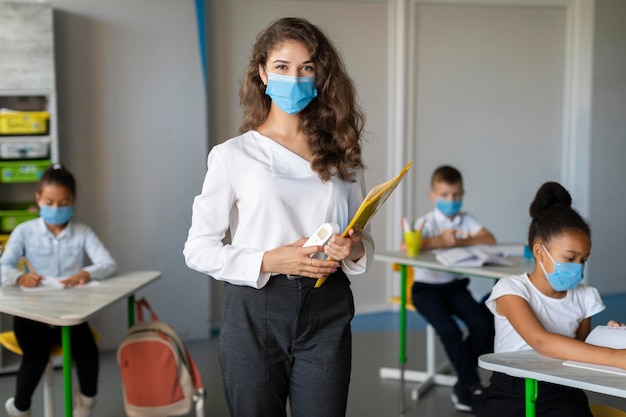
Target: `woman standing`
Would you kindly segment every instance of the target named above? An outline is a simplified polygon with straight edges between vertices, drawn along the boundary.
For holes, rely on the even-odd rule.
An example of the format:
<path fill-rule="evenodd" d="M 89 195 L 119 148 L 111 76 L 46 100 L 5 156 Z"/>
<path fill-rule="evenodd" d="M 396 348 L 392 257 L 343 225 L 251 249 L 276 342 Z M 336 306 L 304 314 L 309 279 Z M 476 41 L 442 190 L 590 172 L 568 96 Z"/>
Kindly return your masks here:
<path fill-rule="evenodd" d="M 354 303 L 347 274 L 362 274 L 373 254 L 373 242 L 367 230 L 351 230 L 347 238 L 335 234 L 326 246 L 303 247 L 304 241 L 324 223 L 337 223 L 341 229 L 346 227 L 365 196 L 361 154 L 362 113 L 356 104 L 354 87 L 335 48 L 317 27 L 303 19 L 284 18 L 274 22 L 258 35 L 239 95 L 244 111 L 240 135 L 214 147 L 208 156 L 208 168 L 201 194 L 194 199 L 192 221 L 184 251 L 188 267 L 226 281 L 219 355 L 226 398 L 231 416 L 285 416 L 288 397 L 292 417 L 345 415 L 351 367 L 351 337 L 350 322 L 354 313 Z M 316 277 L 329 276 L 324 285 L 315 289 Z M 232 242 L 226 245 L 223 240 L 230 229 Z M 323 252 L 325 256 L 313 257 L 317 252 Z"/>

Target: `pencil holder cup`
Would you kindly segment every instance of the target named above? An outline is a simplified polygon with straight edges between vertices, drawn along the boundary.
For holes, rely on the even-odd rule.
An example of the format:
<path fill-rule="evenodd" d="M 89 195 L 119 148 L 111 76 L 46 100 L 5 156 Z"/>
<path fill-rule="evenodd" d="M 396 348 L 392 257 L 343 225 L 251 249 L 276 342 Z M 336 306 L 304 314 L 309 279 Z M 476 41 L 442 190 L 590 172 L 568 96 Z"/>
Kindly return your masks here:
<path fill-rule="evenodd" d="M 421 242 L 421 231 L 416 230 L 414 231 L 405 231 L 404 236 L 406 247 L 406 252 L 407 256 L 412 257 L 419 255 L 420 248 Z"/>

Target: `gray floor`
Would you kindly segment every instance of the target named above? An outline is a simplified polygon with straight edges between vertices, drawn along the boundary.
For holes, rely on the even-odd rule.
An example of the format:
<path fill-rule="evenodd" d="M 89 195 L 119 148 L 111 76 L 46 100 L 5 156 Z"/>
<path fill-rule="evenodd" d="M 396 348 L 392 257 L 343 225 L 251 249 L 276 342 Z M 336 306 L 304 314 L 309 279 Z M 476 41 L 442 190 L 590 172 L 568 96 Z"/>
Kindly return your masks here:
<path fill-rule="evenodd" d="M 393 332 L 354 333 L 353 369 L 347 417 L 374 417 L 403 415 L 409 417 L 415 416 L 426 417 L 469 417 L 466 413 L 457 412 L 450 403 L 450 387 L 434 387 L 417 401 L 412 401 L 410 393 L 414 385 L 407 383 L 406 394 L 406 412 L 400 415 L 399 408 L 400 395 L 399 382 L 379 379 L 380 366 L 397 367 L 398 349 L 397 333 Z M 208 417 L 228 417 L 222 394 L 217 361 L 217 339 L 210 340 L 188 343 L 188 347 L 199 368 L 208 392 L 204 414 Z M 115 417 L 124 416 L 119 373 L 115 358 L 115 352 L 103 352 L 98 404 L 93 417 Z M 408 334 L 407 369 L 423 369 L 424 358 L 421 354 L 425 336 L 425 332 L 415 331 Z M 589 397 L 591 402 L 604 404 L 626 410 L 626 400 L 590 393 Z M 14 384 L 14 375 L 0 375 L 0 402 L 12 395 Z M 62 376 L 60 370 L 55 370 L 56 400 L 56 416 L 63 416 L 62 407 Z M 39 387 L 33 399 L 33 417 L 42 416 L 42 393 Z M 485 372 L 483 376 L 487 382 L 489 374 Z M 0 415 L 4 412 L 2 407 Z"/>

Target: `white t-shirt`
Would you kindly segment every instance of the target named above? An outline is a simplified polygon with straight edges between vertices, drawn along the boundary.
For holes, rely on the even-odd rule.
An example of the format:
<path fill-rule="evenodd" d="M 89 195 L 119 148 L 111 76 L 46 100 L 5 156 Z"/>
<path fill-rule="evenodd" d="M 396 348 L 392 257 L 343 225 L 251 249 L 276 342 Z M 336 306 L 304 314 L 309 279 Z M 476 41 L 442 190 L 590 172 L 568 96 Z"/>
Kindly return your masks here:
<path fill-rule="evenodd" d="M 428 238 L 442 235 L 442 230 L 451 229 L 456 229 L 456 239 L 465 239 L 475 236 L 483 227 L 473 216 L 468 213 L 464 212 L 459 213 L 451 219 L 436 208 L 416 220 L 415 225 L 418 226 L 423 222 L 422 237 Z M 431 284 L 445 284 L 461 277 L 457 274 L 453 274 L 448 272 L 434 271 L 416 268 L 413 280 Z"/>
<path fill-rule="evenodd" d="M 569 290 L 564 298 L 558 299 L 546 296 L 537 289 L 529 278 L 527 273 L 522 275 L 507 277 L 499 280 L 493 288 L 490 296 L 486 302 L 487 306 L 494 315 L 495 331 L 494 352 L 512 352 L 532 349 L 513 327 L 506 317 L 497 314 L 495 300 L 504 295 L 516 295 L 526 300 L 537 317 L 547 331 L 569 337 L 575 338 L 577 329 L 583 320 L 592 316 L 605 309 L 605 307 L 597 290 L 584 284 L 580 284 L 576 288 Z"/>
<path fill-rule="evenodd" d="M 318 174 L 311 170 L 309 162 L 273 140 L 255 131 L 250 131 L 212 148 L 207 161 L 208 168 L 200 195 L 194 198 L 191 225 L 183 252 L 188 267 L 232 284 L 261 288 L 268 282 L 271 272 L 260 273 L 264 252 L 296 241 L 301 238 L 311 236 L 323 223 L 330 222 L 337 223 L 343 231 L 357 210 L 365 196 L 364 176 L 361 170 L 357 171 L 355 182 L 344 181 L 336 176 L 325 182 L 320 179 Z M 365 273 L 368 259 L 372 259 L 375 248 L 367 226 L 363 232 L 363 242 L 366 254 L 355 263 L 345 259 L 342 263 L 343 272 L 353 275 Z M 224 244 L 223 240 L 230 228 L 232 244 Z"/>

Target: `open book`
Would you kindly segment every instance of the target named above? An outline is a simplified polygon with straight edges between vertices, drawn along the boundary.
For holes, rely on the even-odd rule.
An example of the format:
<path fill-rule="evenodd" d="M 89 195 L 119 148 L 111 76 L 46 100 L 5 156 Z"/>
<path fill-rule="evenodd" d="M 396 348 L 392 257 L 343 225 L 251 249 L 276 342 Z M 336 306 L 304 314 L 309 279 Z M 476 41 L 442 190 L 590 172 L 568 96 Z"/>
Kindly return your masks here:
<path fill-rule="evenodd" d="M 444 265 L 450 267 L 477 267 L 491 264 L 495 265 L 512 266 L 511 262 L 503 256 L 492 250 L 487 246 L 476 245 L 476 246 L 460 247 L 437 251 L 436 255 L 436 259 Z"/>
<path fill-rule="evenodd" d="M 343 232 L 341 237 L 346 237 L 352 228 L 362 230 L 378 211 L 382 206 L 409 170 L 413 161 L 409 161 L 401 170 L 397 176 L 386 182 L 380 184 L 372 188 L 366 196 L 350 222 Z M 321 286 L 326 278 L 318 278 L 315 287 Z"/>
<path fill-rule="evenodd" d="M 596 326 L 590 333 L 585 340 L 585 342 L 591 344 L 599 346 L 608 347 L 615 349 L 626 349 L 626 327 Z M 563 365 L 595 370 L 626 376 L 626 369 L 615 367 L 594 364 L 569 360 L 562 363 Z"/>

